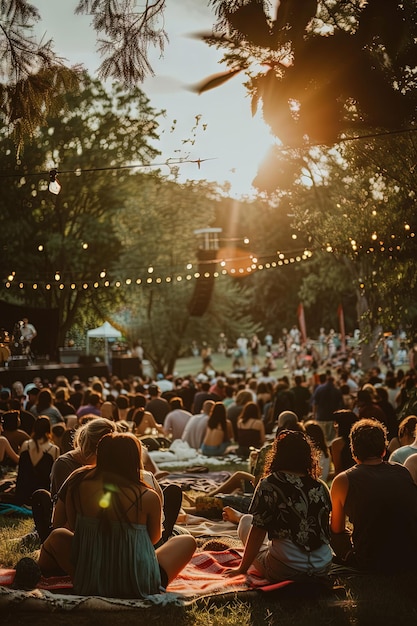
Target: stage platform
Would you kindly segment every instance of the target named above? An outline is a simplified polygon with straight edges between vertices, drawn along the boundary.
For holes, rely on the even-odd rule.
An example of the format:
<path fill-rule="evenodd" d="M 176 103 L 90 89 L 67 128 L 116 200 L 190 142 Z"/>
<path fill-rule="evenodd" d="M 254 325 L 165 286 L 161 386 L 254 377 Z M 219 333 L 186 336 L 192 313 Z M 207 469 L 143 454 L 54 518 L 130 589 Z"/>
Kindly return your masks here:
<path fill-rule="evenodd" d="M 12 383 L 16 381 L 20 381 L 25 385 L 33 381 L 34 378 L 39 377 L 42 381 L 47 380 L 53 384 L 58 376 L 65 376 L 71 382 L 76 375 L 82 381 L 88 382 L 88 379 L 94 377 L 109 377 L 109 367 L 104 363 L 80 364 L 51 363 L 21 366 L 3 367 L 0 368 L 0 384 L 4 387 L 11 387 Z"/>

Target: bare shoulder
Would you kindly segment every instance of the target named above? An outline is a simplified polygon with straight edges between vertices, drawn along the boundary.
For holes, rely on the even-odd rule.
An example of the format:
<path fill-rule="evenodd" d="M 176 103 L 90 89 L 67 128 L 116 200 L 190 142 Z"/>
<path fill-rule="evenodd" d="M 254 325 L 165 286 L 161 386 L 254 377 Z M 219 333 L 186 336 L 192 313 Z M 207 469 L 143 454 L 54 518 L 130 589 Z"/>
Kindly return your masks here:
<path fill-rule="evenodd" d="M 346 472 L 342 472 L 336 476 L 333 480 L 331 487 L 331 493 L 333 497 L 338 497 L 344 499 L 347 493 L 349 485 L 348 476 L 347 478 Z"/>
<path fill-rule="evenodd" d="M 161 503 L 160 498 L 154 489 L 153 489 L 146 487 L 147 488 L 142 491 L 142 500 L 144 504 L 148 504 L 150 506 L 154 506 L 152 505 L 158 504 L 158 506 L 161 506 Z"/>
<path fill-rule="evenodd" d="M 341 437 L 339 437 L 332 441 L 331 446 L 330 446 L 332 451 L 339 451 L 344 448 L 345 443 L 344 439 Z"/>

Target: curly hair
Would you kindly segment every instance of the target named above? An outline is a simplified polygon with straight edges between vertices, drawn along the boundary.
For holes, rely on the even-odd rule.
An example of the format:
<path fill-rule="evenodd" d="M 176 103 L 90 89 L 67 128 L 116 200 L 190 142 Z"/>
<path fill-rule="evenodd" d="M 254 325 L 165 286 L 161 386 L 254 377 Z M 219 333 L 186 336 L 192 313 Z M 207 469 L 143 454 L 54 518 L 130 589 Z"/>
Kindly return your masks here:
<path fill-rule="evenodd" d="M 323 430 L 317 421 L 313 420 L 310 420 L 304 423 L 305 431 L 308 436 L 315 447 L 324 454 L 325 458 L 329 458 L 330 455 L 328 446 L 327 446 Z"/>
<path fill-rule="evenodd" d="M 415 436 L 417 423 L 417 416 L 413 415 L 409 415 L 402 420 L 399 425 L 398 430 L 398 437 L 401 438 L 407 435 L 411 436 Z"/>
<path fill-rule="evenodd" d="M 388 444 L 387 437 L 387 429 L 381 422 L 375 419 L 362 419 L 353 424 L 349 437 L 352 456 L 362 462 L 368 459 L 378 457 L 383 457 Z"/>
<path fill-rule="evenodd" d="M 304 432 L 288 430 L 282 430 L 275 439 L 266 459 L 264 474 L 266 476 L 274 472 L 283 471 L 295 472 L 308 475 L 315 479 L 319 477 L 320 473 L 319 460 L 319 452 L 312 444 L 310 439 Z"/>

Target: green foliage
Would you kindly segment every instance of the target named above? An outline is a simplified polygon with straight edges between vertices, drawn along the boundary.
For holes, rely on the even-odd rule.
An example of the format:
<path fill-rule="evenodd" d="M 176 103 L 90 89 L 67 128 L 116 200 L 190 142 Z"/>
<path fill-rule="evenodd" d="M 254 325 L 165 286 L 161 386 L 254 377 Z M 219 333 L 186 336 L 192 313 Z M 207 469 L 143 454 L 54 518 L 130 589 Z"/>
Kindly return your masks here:
<path fill-rule="evenodd" d="M 77 68 L 69 68 L 54 54 L 52 41 L 38 42 L 32 32 L 34 24 L 40 19 L 39 11 L 33 6 L 22 0 L 11 0 L 0 4 L 0 59 L 2 70 L 0 82 L 0 98 L 5 126 L 10 126 L 15 144 L 20 152 L 26 139 L 34 135 L 38 126 L 45 124 L 47 115 L 61 109 L 65 104 L 65 93 L 78 87 L 79 81 L 79 72 Z"/>
<path fill-rule="evenodd" d="M 287 0 L 276 3 L 276 7 L 263 0 L 210 0 L 217 14 L 216 36 L 205 37 L 207 43 L 225 51 L 224 61 L 233 69 L 245 69 L 249 79 L 247 86 L 253 99 L 252 106 L 253 111 L 262 102 L 263 116 L 275 135 L 287 145 L 302 145 L 305 141 L 332 145 L 343 132 L 361 129 L 398 129 L 414 122 L 416 107 L 415 70 L 417 62 L 417 9 L 414 0 L 399 3 L 394 0 L 377 0 L 341 2 L 330 0 Z M 260 63 L 269 69 L 259 72 Z"/>
<path fill-rule="evenodd" d="M 304 155 L 301 166 L 298 155 L 293 163 L 300 165 L 298 178 L 283 188 L 282 177 L 278 195 L 286 197 L 292 208 L 295 223 L 301 233 L 308 232 L 312 248 L 323 252 L 312 265 L 312 273 L 305 277 L 300 295 L 308 304 L 326 308 L 325 301 L 348 303 L 356 296 L 357 319 L 361 320 L 363 336 L 370 338 L 379 327 L 395 331 L 399 325 L 406 326 L 410 334 L 415 332 L 417 322 L 415 312 L 413 260 L 415 256 L 415 238 L 417 230 L 415 203 L 416 192 L 413 177 L 410 173 L 416 158 L 413 134 L 389 137 L 345 144 L 339 150 L 325 151 L 315 149 Z M 281 152 L 282 169 L 285 173 L 284 154 Z"/>
<path fill-rule="evenodd" d="M 0 81 L 0 97 L 5 125 L 12 133 L 19 153 L 27 140 L 34 137 L 38 126 L 45 125 L 49 116 L 61 112 L 63 107 L 70 104 L 65 95 L 79 86 L 82 79 L 82 66 L 70 67 L 54 53 L 52 40 L 40 41 L 33 34 L 33 26 L 42 19 L 37 8 L 24 0 L 10 0 L 0 3 L 0 59 L 2 70 Z M 103 60 L 98 72 L 99 79 L 116 79 L 123 87 L 135 89 L 137 84 L 153 71 L 148 59 L 149 45 L 157 45 L 162 53 L 167 37 L 163 22 L 165 0 L 147 1 L 139 7 L 132 6 L 131 0 L 80 0 L 75 7 L 75 13 L 81 14 L 86 13 L 92 17 L 92 25 L 98 36 L 98 48 Z"/>
<path fill-rule="evenodd" d="M 157 175 L 135 175 L 125 183 L 131 198 L 119 214 L 115 229 L 122 246 L 120 257 L 111 267 L 111 271 L 125 283 L 132 280 L 132 286 L 123 288 L 122 304 L 114 314 L 114 301 L 107 310 L 113 310 L 114 319 L 123 327 L 125 336 L 132 342 L 140 339 L 147 357 L 157 372 L 172 373 L 176 359 L 187 351 L 193 340 L 198 339 L 216 345 L 220 332 L 225 332 L 232 341 L 242 332 L 255 332 L 256 327 L 250 319 L 250 297 L 238 284 L 225 278 L 215 280 L 214 291 L 208 310 L 202 318 L 191 317 L 188 309 L 195 283 L 194 275 L 198 270 L 197 252 L 198 240 L 194 231 L 214 224 L 216 214 L 225 203 L 214 186 L 203 182 L 189 182 L 182 184 L 165 180 Z M 214 262 L 210 271 L 215 272 L 216 266 Z"/>
<path fill-rule="evenodd" d="M 216 280 L 212 304 L 202 320 L 190 316 L 188 309 L 198 270 L 196 229 L 219 224 L 229 232 L 235 226 L 226 215 L 233 216 L 231 201 L 223 197 L 215 185 L 203 182 L 182 184 L 161 177 L 159 173 L 143 174 L 125 167 L 127 163 L 148 163 L 157 153 L 150 142 L 157 139 L 158 116 L 140 90 L 134 88 L 128 93 L 116 85 L 109 94 L 101 84 L 84 76 L 81 90 L 67 94 L 67 105 L 59 114 L 49 117 L 47 126 L 40 128 L 20 159 L 16 160 L 12 142 L 5 133 L 2 138 L 3 170 L 8 182 L 0 203 L 6 222 L 1 234 L 1 263 L 4 281 L 13 274 L 7 294 L 10 300 L 30 305 L 58 308 L 60 323 L 59 345 L 69 338 L 81 339 L 83 328 L 95 326 L 106 318 L 121 326 L 128 341 L 142 340 L 148 358 L 157 371 L 172 372 L 177 358 L 194 339 L 205 336 L 208 342 L 216 344 L 220 333 L 225 332 L 232 343 L 241 332 L 251 334 L 261 328 L 260 321 L 253 323 L 251 291 L 231 279 Z M 256 224 L 256 211 L 247 203 L 240 206 L 240 234 Z M 44 171 L 53 165 L 57 170 L 62 190 L 57 197 L 48 192 L 48 174 Z"/>
<path fill-rule="evenodd" d="M 1 266 L 6 274 L 15 273 L 10 292 L 14 298 L 21 298 L 20 283 L 24 286 L 26 304 L 59 308 L 61 334 L 59 341 L 61 345 L 66 333 L 74 322 L 79 308 L 89 303 L 98 310 L 104 299 L 115 298 L 108 289 L 93 293 L 93 283 L 100 280 L 100 273 L 117 260 L 121 245 L 114 228 L 120 209 L 127 200 L 126 182 L 130 176 L 117 167 L 138 159 L 142 163 L 149 162 L 158 152 L 149 143 L 157 137 L 158 116 L 140 90 L 135 89 L 128 94 L 118 87 L 108 94 L 100 83 L 92 81 L 85 75 L 82 90 L 67 95 L 67 107 L 59 115 L 48 118 L 48 124 L 40 128 L 20 159 L 16 159 L 12 143 L 5 132 L 2 137 L 2 171 L 7 180 L 0 202 L 4 223 L 0 237 L 1 245 Z M 63 189 L 57 197 L 48 192 L 48 176 L 44 170 L 53 165 L 63 173 L 58 176 Z M 32 289 L 33 284 L 39 285 L 39 289 Z"/>
<path fill-rule="evenodd" d="M 218 19 L 215 35 L 204 37 L 207 43 L 224 51 L 224 60 L 231 69 L 245 70 L 254 113 L 261 104 L 264 118 L 274 133 L 287 147 L 272 151 L 261 168 L 255 183 L 260 190 L 279 202 L 277 213 L 283 207 L 294 216 L 294 224 L 307 240 L 306 245 L 328 256 L 317 256 L 304 273 L 302 267 L 298 283 L 291 274 L 291 299 L 305 276 L 298 296 L 311 308 L 306 310 L 308 321 L 313 320 L 313 326 L 332 320 L 331 307 L 340 300 L 348 311 L 347 320 L 356 326 L 352 303 L 356 300 L 357 318 L 361 320 L 363 334 L 371 338 L 381 326 L 394 330 L 399 323 L 407 325 L 410 334 L 416 329 L 413 268 L 415 224 L 415 153 L 413 141 L 416 108 L 417 26 L 416 3 L 411 0 L 400 3 L 390 0 L 382 3 L 377 0 L 344 2 L 328 0 L 285 0 L 273 6 L 263 0 L 210 0 Z M 258 302 L 267 302 L 276 319 L 283 319 L 281 288 L 257 277 L 253 285 Z M 381 138 L 341 145 L 338 150 L 297 150 L 304 144 L 330 144 L 359 130 L 365 135 L 381 134 Z M 387 136 L 407 128 L 410 134 Z M 267 325 L 273 327 L 273 317 Z"/>
<path fill-rule="evenodd" d="M 98 76 L 104 80 L 109 78 L 119 80 L 126 87 L 134 87 L 138 82 L 142 82 L 147 75 L 153 75 L 153 71 L 147 56 L 150 45 L 158 46 L 162 54 L 164 45 L 168 38 L 164 28 L 163 14 L 166 4 L 165 0 L 147 0 L 139 6 L 129 0 L 79 0 L 75 13 L 86 14 L 92 17 L 92 24 L 98 35 L 98 51 L 104 59 L 99 69 Z"/>
<path fill-rule="evenodd" d="M 337 310 L 339 304 L 343 306 L 345 326 L 346 332 L 351 334 L 358 325 L 358 315 L 356 305 L 356 292 L 350 265 L 331 254 L 323 252 L 316 252 L 308 264 L 308 270 L 301 269 L 299 296 L 304 305 L 308 334 L 314 337 L 314 333 L 318 334 L 319 328 L 323 326 L 328 329 L 333 328 L 339 331 L 339 322 L 337 318 Z"/>

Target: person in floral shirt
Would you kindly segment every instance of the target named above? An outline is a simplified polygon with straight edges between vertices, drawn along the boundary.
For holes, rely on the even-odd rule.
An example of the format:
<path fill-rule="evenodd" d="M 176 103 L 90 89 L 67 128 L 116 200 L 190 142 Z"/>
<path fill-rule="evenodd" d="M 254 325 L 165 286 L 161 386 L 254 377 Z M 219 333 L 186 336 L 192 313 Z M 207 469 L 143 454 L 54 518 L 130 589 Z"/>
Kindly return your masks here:
<path fill-rule="evenodd" d="M 332 551 L 330 547 L 330 523 L 331 501 L 328 487 L 319 477 L 318 453 L 306 434 L 302 432 L 285 430 L 280 432 L 275 440 L 265 467 L 265 476 L 257 486 L 249 510 L 249 514 L 243 515 L 228 506 L 224 508 L 223 519 L 239 522 L 238 533 L 240 538 L 246 546 L 240 567 L 224 571 L 227 576 L 244 575 L 252 564 L 260 575 L 272 582 L 303 579 L 307 577 L 326 577 L 332 561 Z"/>

